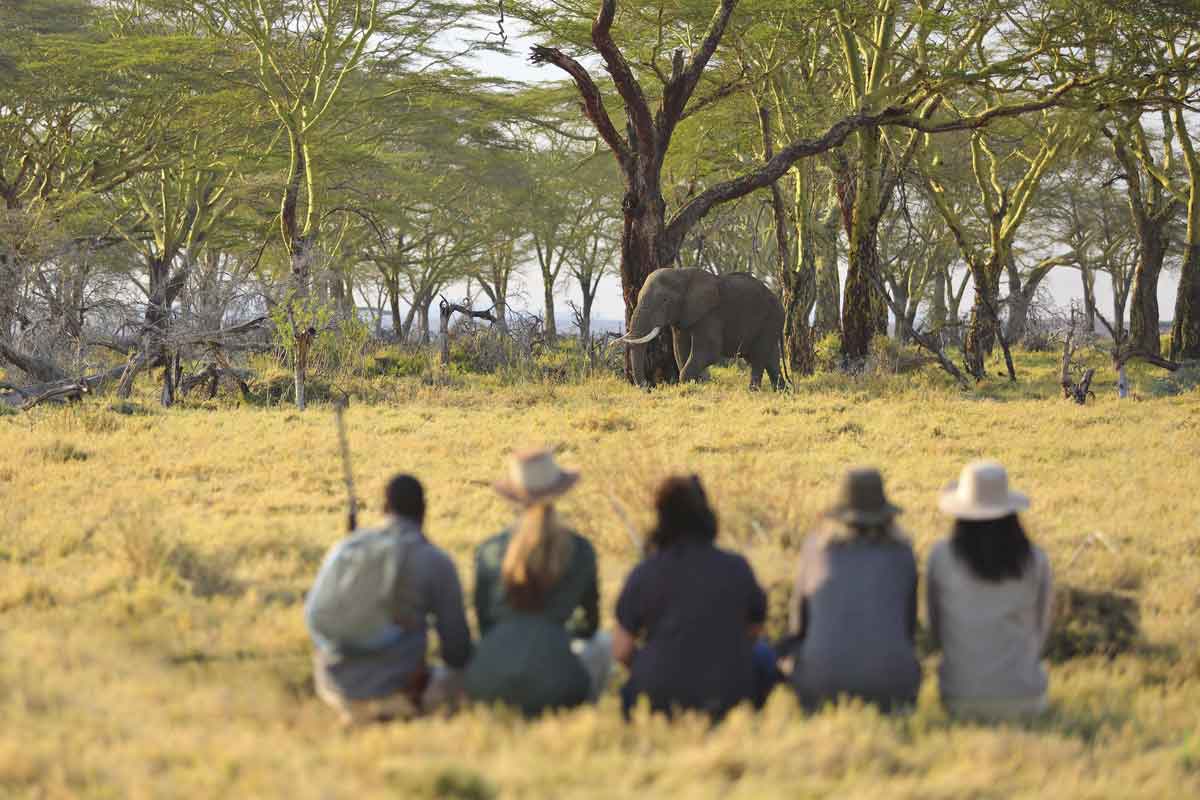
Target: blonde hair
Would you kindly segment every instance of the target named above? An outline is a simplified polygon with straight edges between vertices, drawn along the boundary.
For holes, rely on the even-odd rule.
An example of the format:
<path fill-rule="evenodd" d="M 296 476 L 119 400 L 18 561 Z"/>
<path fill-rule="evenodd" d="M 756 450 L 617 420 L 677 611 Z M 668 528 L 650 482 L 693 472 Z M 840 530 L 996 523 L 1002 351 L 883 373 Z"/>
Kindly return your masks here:
<path fill-rule="evenodd" d="M 535 611 L 543 608 L 546 595 L 560 580 L 566 569 L 573 551 L 573 543 L 570 532 L 560 524 L 552 505 L 548 503 L 538 503 L 527 508 L 518 520 L 515 531 L 509 542 L 501 567 L 501 576 L 509 603 L 518 610 Z"/>

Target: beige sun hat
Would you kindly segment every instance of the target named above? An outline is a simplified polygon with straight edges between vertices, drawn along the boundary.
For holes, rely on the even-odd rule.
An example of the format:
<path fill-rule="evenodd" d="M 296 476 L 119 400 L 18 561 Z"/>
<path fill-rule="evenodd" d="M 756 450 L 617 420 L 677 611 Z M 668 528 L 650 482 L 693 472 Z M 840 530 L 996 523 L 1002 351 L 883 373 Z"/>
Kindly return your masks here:
<path fill-rule="evenodd" d="M 939 507 L 942 512 L 960 519 L 982 521 L 998 519 L 1029 508 L 1030 502 L 1027 496 L 1009 489 L 1007 473 L 1003 466 L 993 461 L 980 460 L 968 463 L 962 470 L 958 481 L 949 484 L 940 496 Z"/>
<path fill-rule="evenodd" d="M 554 453 L 548 449 L 534 449 L 516 453 L 510 457 L 508 466 L 509 474 L 507 478 L 496 482 L 494 487 L 498 493 L 517 503 L 528 504 L 549 500 L 561 495 L 571 488 L 579 478 L 579 473 L 562 469 L 554 460 Z"/>

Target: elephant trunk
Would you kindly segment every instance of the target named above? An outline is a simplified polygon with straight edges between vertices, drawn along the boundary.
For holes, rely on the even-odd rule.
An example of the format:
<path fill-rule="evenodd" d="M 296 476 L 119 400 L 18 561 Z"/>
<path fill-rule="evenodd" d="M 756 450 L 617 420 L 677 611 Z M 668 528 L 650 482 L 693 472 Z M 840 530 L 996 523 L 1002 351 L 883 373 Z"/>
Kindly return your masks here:
<path fill-rule="evenodd" d="M 644 386 L 647 381 L 645 375 L 646 345 L 658 336 L 663 329 L 663 325 L 659 324 L 651 326 L 649 320 L 645 320 L 636 308 L 630 322 L 629 330 L 623 341 L 630 349 L 630 356 L 631 368 L 635 382 L 640 386 Z"/>

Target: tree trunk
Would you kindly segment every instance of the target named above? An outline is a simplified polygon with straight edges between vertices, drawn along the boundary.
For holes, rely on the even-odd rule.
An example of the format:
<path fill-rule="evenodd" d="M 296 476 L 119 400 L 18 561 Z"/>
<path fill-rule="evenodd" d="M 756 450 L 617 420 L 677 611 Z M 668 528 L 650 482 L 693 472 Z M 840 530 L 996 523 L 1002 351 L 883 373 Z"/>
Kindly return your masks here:
<path fill-rule="evenodd" d="M 842 305 L 842 352 L 852 363 L 862 361 L 867 356 L 871 339 L 878 333 L 886 335 L 888 318 L 886 302 L 879 295 L 875 279 L 881 279 L 877 241 L 879 219 L 885 204 L 879 193 L 878 177 L 871 165 L 877 165 L 880 154 L 879 131 L 874 130 L 858 132 L 859 156 L 864 165 L 854 168 L 844 156 L 838 159 L 836 188 L 843 223 L 848 239 L 848 267 Z"/>
<path fill-rule="evenodd" d="M 543 332 L 547 342 L 552 343 L 557 340 L 557 331 L 554 289 L 554 282 L 550 275 L 544 271 L 543 275 L 544 301 L 544 309 Z M 551 258 L 552 254 L 548 253 L 546 258 Z"/>
<path fill-rule="evenodd" d="M 418 311 L 419 322 L 421 331 L 420 335 L 422 344 L 427 345 L 431 343 L 431 335 L 429 315 L 429 301 L 425 301 L 420 304 Z"/>
<path fill-rule="evenodd" d="M 943 342 L 943 333 L 948 320 L 947 304 L 946 300 L 947 292 L 947 269 L 937 269 L 933 277 L 933 283 L 931 291 L 931 300 L 929 316 L 930 326 L 940 342 Z"/>
<path fill-rule="evenodd" d="M 838 215 L 836 206 L 831 204 L 825 217 L 820 221 L 818 234 L 814 243 L 814 253 L 816 280 L 816 307 L 813 329 L 814 337 L 819 337 L 840 332 L 840 302 L 841 284 L 838 269 Z"/>
<path fill-rule="evenodd" d="M 1174 318 L 1170 348 L 1170 357 L 1173 361 L 1200 359 L 1200 243 L 1189 243 L 1186 248 L 1182 265 L 1174 312 Z"/>
<path fill-rule="evenodd" d="M 1080 270 L 1082 287 L 1084 314 L 1084 326 L 1089 334 L 1095 333 L 1096 329 L 1095 277 L 1093 271 L 1089 265 L 1080 263 Z"/>
<path fill-rule="evenodd" d="M 871 339 L 878 334 L 887 334 L 887 316 L 886 305 L 881 307 L 882 301 L 871 277 L 879 275 L 879 259 L 875 229 L 863 230 L 861 226 L 855 226 L 852 230 L 849 263 L 844 293 L 842 313 L 842 349 L 847 358 L 859 361 L 867 356 Z"/>
<path fill-rule="evenodd" d="M 621 272 L 626 328 L 632 331 L 632 322 L 640 290 L 651 272 L 663 265 L 669 269 L 677 253 L 670 252 L 665 240 L 665 203 L 656 183 L 651 187 L 645 187 L 640 193 L 628 192 L 624 202 L 624 216 L 620 268 Z M 626 348 L 626 360 L 629 379 L 639 385 L 647 382 L 651 384 L 678 382 L 679 374 L 669 336 L 661 335 L 646 345 Z"/>
<path fill-rule="evenodd" d="M 964 357 L 969 371 L 976 380 L 981 380 L 985 375 L 985 360 L 994 347 L 998 323 L 997 317 L 998 311 L 999 285 L 1000 270 L 990 262 L 980 270 L 974 270 L 974 300 L 963 345 Z"/>
<path fill-rule="evenodd" d="M 1129 342 L 1134 348 L 1156 355 L 1161 351 L 1159 324 L 1159 311 L 1157 295 L 1158 283 L 1167 249 L 1166 221 L 1146 220 L 1144 224 L 1139 226 L 1139 255 L 1136 267 L 1130 310 Z"/>

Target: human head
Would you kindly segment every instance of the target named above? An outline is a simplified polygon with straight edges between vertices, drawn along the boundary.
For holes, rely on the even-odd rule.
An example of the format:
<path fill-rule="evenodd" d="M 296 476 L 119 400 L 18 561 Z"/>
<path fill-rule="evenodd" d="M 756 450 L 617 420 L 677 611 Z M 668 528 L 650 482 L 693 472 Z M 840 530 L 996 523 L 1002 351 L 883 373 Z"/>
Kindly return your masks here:
<path fill-rule="evenodd" d="M 1031 560 L 1032 548 L 1016 514 L 1030 506 L 1026 495 L 1010 490 L 1006 470 L 998 463 L 990 461 L 974 461 L 964 466 L 958 481 L 949 485 L 940 497 L 939 508 L 955 519 L 951 543 L 953 552 L 966 563 L 972 573 L 982 580 L 995 582 L 1021 577 Z"/>
<path fill-rule="evenodd" d="M 831 520 L 844 526 L 847 533 L 856 536 L 883 536 L 892 531 L 894 517 L 901 512 L 900 508 L 890 503 L 885 493 L 882 476 L 878 470 L 870 467 L 857 467 L 847 471 L 843 477 L 839 490 L 839 496 L 826 515 Z"/>
<path fill-rule="evenodd" d="M 552 506 L 548 503 L 537 503 L 524 510 L 506 549 L 501 568 L 501 577 L 509 604 L 515 609 L 525 611 L 538 611 L 544 608 L 546 596 L 566 571 L 573 545 L 570 533 L 559 522 Z"/>
<path fill-rule="evenodd" d="M 389 481 L 385 490 L 385 511 L 390 514 L 406 518 L 419 525 L 423 524 L 426 508 L 424 492 L 422 485 L 414 476 L 407 474 L 398 474 Z"/>
<path fill-rule="evenodd" d="M 689 476 L 675 476 L 665 479 L 656 489 L 654 502 L 657 513 L 657 524 L 650 536 L 650 544 L 659 550 L 687 541 L 696 541 L 710 543 L 715 540 L 718 528 L 716 516 L 710 506 L 705 492 L 698 476 L 694 474 Z"/>

